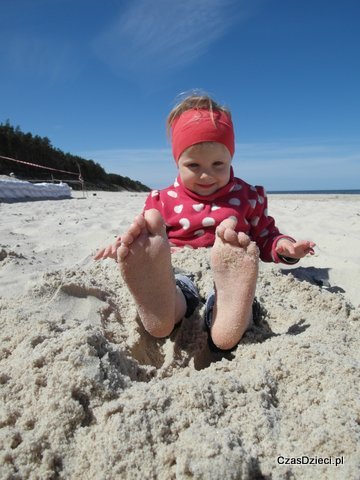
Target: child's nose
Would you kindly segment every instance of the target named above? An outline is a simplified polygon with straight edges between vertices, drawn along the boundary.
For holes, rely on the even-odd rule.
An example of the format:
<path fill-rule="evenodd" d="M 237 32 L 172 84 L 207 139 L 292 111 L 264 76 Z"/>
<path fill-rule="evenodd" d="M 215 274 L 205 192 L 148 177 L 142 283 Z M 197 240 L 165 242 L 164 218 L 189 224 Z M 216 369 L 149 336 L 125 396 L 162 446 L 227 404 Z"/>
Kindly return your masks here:
<path fill-rule="evenodd" d="M 211 177 L 211 175 L 209 171 L 205 170 L 204 169 L 201 173 L 200 178 L 202 179 L 206 179 L 210 177 Z"/>

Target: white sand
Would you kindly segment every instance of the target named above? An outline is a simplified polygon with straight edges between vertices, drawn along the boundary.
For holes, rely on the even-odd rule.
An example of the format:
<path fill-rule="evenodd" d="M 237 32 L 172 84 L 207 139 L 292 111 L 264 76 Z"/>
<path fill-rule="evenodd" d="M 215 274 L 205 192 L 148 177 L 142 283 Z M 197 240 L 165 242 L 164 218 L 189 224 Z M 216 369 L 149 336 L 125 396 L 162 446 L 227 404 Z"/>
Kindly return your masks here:
<path fill-rule="evenodd" d="M 90 259 L 97 246 L 108 243 L 129 224 L 142 207 L 146 194 L 96 192 L 83 200 L 78 192 L 72 200 L 0 204 L 0 296 L 1 344 L 0 479 L 7 479 L 270 479 L 358 479 L 360 466 L 359 361 L 360 197 L 316 197 L 270 196 L 270 211 L 283 231 L 298 238 L 308 238 L 317 242 L 316 254 L 292 269 L 262 263 L 257 295 L 262 307 L 262 314 L 234 352 L 223 358 L 210 353 L 202 325 L 203 305 L 166 340 L 154 340 L 147 335 L 138 321 L 135 308 L 112 260 L 96 263 Z M 186 250 L 173 257 L 176 268 L 194 273 L 203 298 L 212 284 L 207 250 Z M 279 457 L 343 457 L 343 465 L 279 465 Z"/>

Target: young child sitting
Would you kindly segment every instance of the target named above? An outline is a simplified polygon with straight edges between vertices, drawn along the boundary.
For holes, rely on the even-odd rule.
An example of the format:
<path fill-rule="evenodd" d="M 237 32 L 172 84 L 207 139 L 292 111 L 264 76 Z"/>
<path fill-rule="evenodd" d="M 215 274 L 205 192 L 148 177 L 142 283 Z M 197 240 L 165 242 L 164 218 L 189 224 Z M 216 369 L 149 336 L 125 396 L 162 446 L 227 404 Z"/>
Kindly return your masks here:
<path fill-rule="evenodd" d="M 207 96 L 190 95 L 170 112 L 167 122 L 168 129 L 171 133 L 173 153 L 179 173 L 173 185 L 160 191 L 154 189 L 148 196 L 142 214 L 137 216 L 124 235 L 118 237 L 115 243 L 97 252 L 95 259 L 115 258 L 118 262 L 122 276 L 134 298 L 140 318 L 146 330 L 155 337 L 166 337 L 171 333 L 176 323 L 192 314 L 199 302 L 199 295 L 193 282 L 185 275 L 174 275 L 171 260 L 171 250 L 187 246 L 194 248 L 211 247 L 211 267 L 216 290 L 207 299 L 205 319 L 209 332 L 209 343 L 218 350 L 229 350 L 237 345 L 252 320 L 252 311 L 257 279 L 259 258 L 266 262 L 293 264 L 306 255 L 314 253 L 312 241 L 297 241 L 280 233 L 267 209 L 267 198 L 263 187 L 250 185 L 234 175 L 231 164 L 235 149 L 234 132 L 230 111 Z"/>

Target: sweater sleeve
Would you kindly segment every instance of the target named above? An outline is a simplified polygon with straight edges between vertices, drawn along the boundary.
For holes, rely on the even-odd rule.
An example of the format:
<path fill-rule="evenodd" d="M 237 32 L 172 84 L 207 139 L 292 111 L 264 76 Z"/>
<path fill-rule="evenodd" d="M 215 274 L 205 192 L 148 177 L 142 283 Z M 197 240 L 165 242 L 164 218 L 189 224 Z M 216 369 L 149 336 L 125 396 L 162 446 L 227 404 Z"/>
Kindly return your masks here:
<path fill-rule="evenodd" d="M 291 237 L 281 234 L 278 228 L 276 227 L 274 218 L 268 215 L 268 201 L 265 190 L 262 186 L 252 187 L 253 199 L 249 201 L 251 210 L 248 219 L 250 226 L 250 236 L 253 241 L 255 241 L 260 251 L 260 258 L 265 262 L 273 262 L 278 263 L 293 264 L 299 261 L 296 259 L 288 259 L 285 257 L 278 255 L 275 250 L 277 242 L 282 238 L 286 238 L 294 242 L 295 240 Z"/>

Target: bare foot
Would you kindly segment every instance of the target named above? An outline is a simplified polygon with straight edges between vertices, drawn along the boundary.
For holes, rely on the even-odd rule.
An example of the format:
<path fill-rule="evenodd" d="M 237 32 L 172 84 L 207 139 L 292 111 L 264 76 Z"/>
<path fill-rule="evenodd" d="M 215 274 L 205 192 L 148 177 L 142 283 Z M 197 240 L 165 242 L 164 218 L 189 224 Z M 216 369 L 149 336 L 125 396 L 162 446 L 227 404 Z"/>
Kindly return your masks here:
<path fill-rule="evenodd" d="M 186 301 L 181 291 L 176 287 L 171 262 L 170 248 L 163 220 L 159 212 L 155 208 L 145 212 L 144 217 L 140 216 L 136 217 L 133 223 L 122 237 L 122 244 L 118 250 L 118 261 L 121 273 L 135 301 L 142 322 L 146 330 L 152 335 L 160 338 L 169 335 L 173 329 L 176 322 L 184 316 L 186 309 Z"/>
<path fill-rule="evenodd" d="M 255 242 L 251 242 L 247 234 L 235 232 L 236 220 L 226 219 L 217 227 L 216 238 L 211 254 L 211 263 L 215 284 L 215 304 L 213 312 L 213 320 L 211 330 L 211 336 L 214 343 L 218 348 L 226 350 L 237 345 L 249 325 L 252 318 L 252 306 L 255 293 L 258 270 L 259 252 Z"/>

